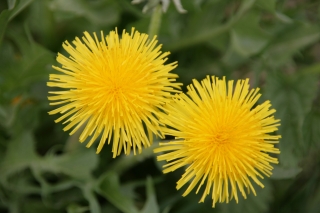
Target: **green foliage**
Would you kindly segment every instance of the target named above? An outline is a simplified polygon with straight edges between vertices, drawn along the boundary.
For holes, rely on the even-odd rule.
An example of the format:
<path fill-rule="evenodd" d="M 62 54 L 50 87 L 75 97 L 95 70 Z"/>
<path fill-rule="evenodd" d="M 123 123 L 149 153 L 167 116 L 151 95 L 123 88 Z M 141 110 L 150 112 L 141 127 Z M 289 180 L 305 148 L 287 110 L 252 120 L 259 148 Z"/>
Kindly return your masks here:
<path fill-rule="evenodd" d="M 270 71 L 267 81 L 266 88 L 265 86 L 266 96 L 272 101 L 274 109 L 277 109 L 276 116 L 281 119 L 281 127 L 279 128 L 279 132 L 282 136 L 281 142 L 279 145 L 281 151 L 280 158 L 280 163 L 286 167 L 296 167 L 300 159 L 298 158 L 300 150 L 302 150 L 305 145 L 305 141 L 303 139 L 302 128 L 303 122 L 307 114 L 310 110 L 317 91 L 317 79 L 312 75 L 302 75 L 299 73 L 291 75 L 285 75 L 280 72 L 271 73 Z"/>
<path fill-rule="evenodd" d="M 272 199 L 272 187 L 269 179 L 265 179 L 263 182 L 265 188 L 262 188 L 258 186 L 254 188 L 256 188 L 257 197 L 251 192 L 245 200 L 242 196 L 239 200 L 239 203 L 233 202 L 228 203 L 230 204 L 224 204 L 220 207 L 222 207 L 222 213 L 227 213 L 231 212 L 236 213 L 240 213 L 244 212 L 249 213 L 264 212 L 268 212 L 270 203 L 271 203 Z"/>
<path fill-rule="evenodd" d="M 61 44 L 66 40 L 72 41 L 76 36 L 81 37 L 83 31 L 108 31 L 117 27 L 119 31 L 133 27 L 142 32 L 148 32 L 152 12 L 142 13 L 143 4 L 133 5 L 127 0 L 9 0 L 0 2 L 0 212 L 17 212 L 78 213 L 87 212 L 98 213 L 102 212 L 119 213 L 177 213 L 210 212 L 225 213 L 229 212 L 268 213 L 308 212 L 313 213 L 319 212 L 320 182 L 320 104 L 319 100 L 320 48 L 319 42 L 320 38 L 319 16 L 320 2 L 309 0 L 304 1 L 288 0 L 201 0 L 181 1 L 188 14 L 179 14 L 172 3 L 166 13 L 162 14 L 161 24 L 158 38 L 165 51 L 170 51 L 169 62 L 178 61 L 179 65 L 175 72 L 180 76 L 179 80 L 186 85 L 194 78 L 200 80 L 207 75 L 227 76 L 228 79 L 250 78 L 251 85 L 261 87 L 262 100 L 270 100 L 273 108 L 277 110 L 275 117 L 282 120 L 278 133 L 282 136 L 279 145 L 281 152 L 279 159 L 280 164 L 275 166 L 272 177 L 263 179 L 264 187 L 255 186 L 257 197 L 251 192 L 246 200 L 241 197 L 238 204 L 233 200 L 228 204 L 217 203 L 216 208 L 212 209 L 211 198 L 206 199 L 205 204 L 197 204 L 201 196 L 192 192 L 186 197 L 181 197 L 182 191 L 175 190 L 175 184 L 181 176 L 181 170 L 167 175 L 161 173 L 159 163 L 155 163 L 152 148 L 146 150 L 140 155 L 123 156 L 112 160 L 110 146 L 106 146 L 99 155 L 95 155 L 95 147 L 87 149 L 77 141 L 77 135 L 70 136 L 62 130 L 61 125 L 54 123 L 55 116 L 50 116 L 46 113 L 51 109 L 47 100 L 48 90 L 46 84 L 49 73 L 53 72 L 52 65 L 56 64 L 55 57 L 58 51 L 64 53 Z"/>
<path fill-rule="evenodd" d="M 133 213 L 138 213 L 138 211 L 135 206 L 133 200 L 128 197 L 122 193 L 121 192 L 120 188 L 119 177 L 114 173 L 107 173 L 106 175 L 102 176 L 99 182 L 96 191 L 100 194 L 110 201 L 110 202 L 123 212 L 126 213 L 132 212 Z"/>

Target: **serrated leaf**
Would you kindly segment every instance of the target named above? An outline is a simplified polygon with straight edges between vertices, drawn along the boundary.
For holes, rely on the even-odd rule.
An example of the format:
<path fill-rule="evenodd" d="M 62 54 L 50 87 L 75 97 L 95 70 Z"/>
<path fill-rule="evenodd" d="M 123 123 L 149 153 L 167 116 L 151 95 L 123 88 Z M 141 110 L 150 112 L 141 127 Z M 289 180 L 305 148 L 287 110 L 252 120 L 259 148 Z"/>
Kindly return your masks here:
<path fill-rule="evenodd" d="M 146 189 L 147 199 L 145 204 L 142 210 L 141 209 L 141 213 L 159 213 L 159 207 L 156 198 L 155 190 L 153 184 L 152 178 L 150 177 L 148 177 L 146 183 Z"/>
<path fill-rule="evenodd" d="M 119 178 L 116 173 L 110 172 L 109 172 L 104 175 L 100 177 L 95 188 L 95 191 L 99 194 L 104 197 L 111 203 L 124 213 L 139 213 L 139 212 L 135 206 L 133 200 L 121 193 L 120 187 Z"/>
<path fill-rule="evenodd" d="M 293 168 L 297 165 L 301 151 L 306 144 L 303 143 L 302 128 L 303 121 L 307 113 L 310 109 L 314 98 L 316 94 L 317 79 L 312 75 L 304 75 L 296 74 L 290 75 L 285 75 L 279 72 L 270 73 L 268 73 L 267 82 L 265 88 L 265 98 L 271 100 L 272 108 L 276 109 L 275 117 L 281 120 L 281 125 L 278 132 L 282 137 L 279 144 L 280 152 L 280 164 L 284 167 Z"/>

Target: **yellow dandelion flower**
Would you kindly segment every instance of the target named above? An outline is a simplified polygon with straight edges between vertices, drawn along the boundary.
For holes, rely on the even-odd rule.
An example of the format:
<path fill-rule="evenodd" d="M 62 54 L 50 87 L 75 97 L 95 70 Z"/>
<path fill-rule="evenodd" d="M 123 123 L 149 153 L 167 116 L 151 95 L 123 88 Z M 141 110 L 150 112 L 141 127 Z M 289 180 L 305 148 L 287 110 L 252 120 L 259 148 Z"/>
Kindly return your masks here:
<path fill-rule="evenodd" d="M 72 128 L 71 135 L 84 125 L 84 128 L 79 138 L 80 142 L 84 142 L 87 138 L 91 138 L 87 145 L 89 148 L 100 135 L 101 137 L 97 150 L 99 154 L 107 139 L 109 144 L 112 138 L 112 147 L 113 157 L 119 155 L 123 149 L 125 153 L 129 154 L 132 148 L 136 155 L 136 147 L 140 153 L 143 147 L 151 146 L 153 134 L 162 137 L 161 124 L 158 119 L 162 106 L 166 103 L 172 92 L 178 92 L 181 84 L 174 82 L 178 75 L 170 73 L 177 65 L 177 63 L 164 64 L 170 52 L 161 53 L 161 45 L 157 45 L 156 36 L 150 41 L 147 34 L 141 34 L 133 29 L 130 34 L 124 31 L 120 39 L 116 29 L 106 36 L 101 32 L 101 42 L 97 37 L 95 33 L 91 36 L 88 32 L 84 32 L 82 40 L 76 37 L 72 46 L 67 40 L 62 47 L 71 55 L 67 57 L 58 53 L 57 60 L 63 67 L 52 66 L 61 74 L 50 74 L 50 81 L 46 84 L 50 87 L 58 87 L 60 90 L 48 92 L 53 95 L 48 98 L 52 105 L 63 105 L 49 112 L 49 114 L 63 114 L 54 122 L 59 122 L 64 120 L 63 124 L 67 124 L 63 130 L 66 131 Z"/>
<path fill-rule="evenodd" d="M 233 197 L 238 203 L 238 189 L 246 199 L 245 187 L 256 195 L 255 190 L 251 182 L 252 181 L 264 188 L 258 178 L 263 178 L 262 174 L 270 177 L 273 168 L 270 163 L 278 163 L 277 158 L 271 157 L 268 153 L 280 154 L 273 144 L 278 143 L 279 135 L 270 135 L 280 124 L 272 115 L 276 110 L 270 109 L 271 103 L 267 101 L 255 107 L 254 106 L 261 95 L 257 93 L 260 89 L 249 89 L 248 79 L 238 81 L 233 89 L 233 81 L 226 82 L 225 78 L 219 80 L 212 75 L 212 83 L 209 76 L 200 83 L 195 80 L 189 85 L 187 94 L 178 94 L 165 108 L 166 114 L 163 118 L 164 123 L 169 126 L 162 131 L 166 134 L 175 136 L 177 140 L 166 143 L 160 143 L 160 147 L 155 149 L 155 153 L 167 152 L 156 157 L 160 161 L 165 159 L 168 163 L 164 165 L 164 174 L 182 167 L 187 166 L 185 172 L 177 184 L 177 190 L 188 183 L 190 184 L 182 196 L 186 196 L 197 185 L 197 194 L 204 183 L 205 187 L 200 202 L 204 202 L 207 195 L 211 193 L 214 207 L 216 202 L 229 202 Z"/>

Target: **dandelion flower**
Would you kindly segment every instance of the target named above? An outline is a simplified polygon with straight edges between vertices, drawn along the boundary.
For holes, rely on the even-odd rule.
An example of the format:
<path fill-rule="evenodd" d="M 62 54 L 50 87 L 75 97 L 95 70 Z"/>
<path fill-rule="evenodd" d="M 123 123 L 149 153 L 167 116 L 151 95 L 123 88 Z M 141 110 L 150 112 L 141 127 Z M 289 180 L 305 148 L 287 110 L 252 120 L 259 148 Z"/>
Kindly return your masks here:
<path fill-rule="evenodd" d="M 137 150 L 141 153 L 142 147 L 151 146 L 153 134 L 162 137 L 161 124 L 158 119 L 161 109 L 173 92 L 177 93 L 181 84 L 174 82 L 178 75 L 169 73 L 177 66 L 176 62 L 164 65 L 170 52 L 162 53 L 155 37 L 150 41 L 147 34 L 141 34 L 133 29 L 130 34 L 123 31 L 121 39 L 116 31 L 112 31 L 105 38 L 102 31 L 100 41 L 94 32 L 93 36 L 86 32 L 80 40 L 77 36 L 71 44 L 67 40 L 62 46 L 70 56 L 68 57 L 58 53 L 57 60 L 63 67 L 52 66 L 60 74 L 50 74 L 50 81 L 46 84 L 50 87 L 57 87 L 59 90 L 48 92 L 53 95 L 49 97 L 50 105 L 62 105 L 49 112 L 49 114 L 63 114 L 55 122 L 65 121 L 64 131 L 72 129 L 70 135 L 75 133 L 82 126 L 83 130 L 79 138 L 80 142 L 84 142 L 89 136 L 90 140 L 87 144 L 87 148 L 91 146 L 97 138 L 101 136 L 97 150 L 99 154 L 107 139 L 109 144 L 112 138 L 112 147 L 113 157 L 119 155 L 123 149 L 127 155 L 133 149 L 135 155 Z"/>
<path fill-rule="evenodd" d="M 156 158 L 160 161 L 167 160 L 163 172 L 167 173 L 186 166 L 185 172 L 177 183 L 177 190 L 188 183 L 190 183 L 182 196 L 186 196 L 197 185 L 196 194 L 204 184 L 205 185 L 200 202 L 204 202 L 207 195 L 211 193 L 214 208 L 216 202 L 229 202 L 233 197 L 238 203 L 238 189 L 246 199 L 246 188 L 248 192 L 252 191 L 256 195 L 252 182 L 264 187 L 258 178 L 263 178 L 263 175 L 270 176 L 273 168 L 269 163 L 278 163 L 277 158 L 271 157 L 268 153 L 280 154 L 273 144 L 278 143 L 279 135 L 269 135 L 281 124 L 272 115 L 276 110 L 269 109 L 271 105 L 268 100 L 260 105 L 254 106 L 261 95 L 258 94 L 259 88 L 249 90 L 248 80 L 238 80 L 234 89 L 232 80 L 227 83 L 225 79 L 218 79 L 213 76 L 211 81 L 209 76 L 200 83 L 195 80 L 189 85 L 187 94 L 177 94 L 173 101 L 167 104 L 165 109 L 166 115 L 163 119 L 164 123 L 169 126 L 162 131 L 166 134 L 174 136 L 178 140 L 165 143 L 160 143 L 160 147 L 155 149 L 155 153 L 164 152 Z"/>

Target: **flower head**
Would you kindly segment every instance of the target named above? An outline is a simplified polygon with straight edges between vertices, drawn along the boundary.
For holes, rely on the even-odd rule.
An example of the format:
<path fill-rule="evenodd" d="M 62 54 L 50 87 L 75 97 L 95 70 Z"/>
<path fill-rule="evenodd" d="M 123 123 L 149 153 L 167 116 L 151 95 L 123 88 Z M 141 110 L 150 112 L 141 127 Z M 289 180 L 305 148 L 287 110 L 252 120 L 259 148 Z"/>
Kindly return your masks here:
<path fill-rule="evenodd" d="M 200 202 L 204 202 L 206 196 L 211 193 L 214 207 L 216 202 L 229 202 L 233 197 L 238 203 L 238 189 L 246 199 L 245 188 L 255 193 L 252 181 L 263 187 L 258 178 L 263 178 L 262 174 L 270 177 L 273 167 L 269 163 L 279 163 L 276 158 L 272 157 L 267 153 L 281 153 L 273 144 L 278 143 L 279 135 L 270 135 L 280 124 L 272 115 L 276 110 L 270 109 L 271 103 L 267 101 L 255 107 L 254 106 L 261 95 L 257 93 L 260 89 L 249 89 L 248 79 L 238 81 L 233 89 L 233 81 L 226 82 L 225 78 L 219 80 L 213 76 L 211 81 L 209 76 L 200 83 L 195 80 L 188 87 L 188 94 L 178 94 L 165 108 L 166 114 L 163 118 L 164 123 L 170 127 L 164 129 L 164 133 L 175 136 L 177 140 L 166 143 L 160 143 L 160 147 L 155 149 L 155 153 L 168 152 L 157 157 L 158 160 L 165 160 L 169 163 L 164 165 L 164 174 L 182 167 L 187 166 L 185 172 L 177 184 L 177 190 L 186 184 L 190 183 L 183 196 L 189 194 L 192 189 L 198 185 L 196 193 L 205 184 L 203 195 Z"/>
<path fill-rule="evenodd" d="M 63 129 L 66 131 L 73 128 L 70 135 L 76 132 L 84 124 L 84 128 L 79 138 L 82 143 L 91 135 L 91 138 L 86 147 L 90 147 L 97 138 L 102 136 L 96 153 L 100 152 L 106 140 L 110 142 L 113 137 L 112 150 L 114 158 L 124 149 L 125 154 L 129 154 L 132 147 L 135 155 L 137 147 L 140 153 L 143 146 L 149 146 L 152 141 L 152 135 L 163 136 L 160 129 L 161 124 L 158 119 L 161 108 L 166 103 L 172 92 L 177 92 L 181 84 L 173 82 L 178 76 L 169 72 L 177 66 L 176 62 L 164 65 L 170 52 L 162 53 L 155 37 L 149 41 L 148 35 L 140 33 L 132 29 L 131 35 L 124 31 L 121 39 L 116 31 L 111 31 L 109 35 L 105 37 L 101 31 L 101 42 L 94 33 L 92 38 L 87 31 L 82 39 L 76 38 L 73 42 L 73 47 L 67 40 L 62 47 L 70 54 L 68 58 L 58 52 L 57 60 L 63 67 L 52 66 L 61 74 L 50 74 L 50 81 L 46 84 L 50 87 L 59 87 L 58 91 L 48 92 L 53 95 L 48 98 L 52 105 L 62 105 L 48 114 L 63 114 L 56 122 L 64 121 L 68 125 Z"/>

